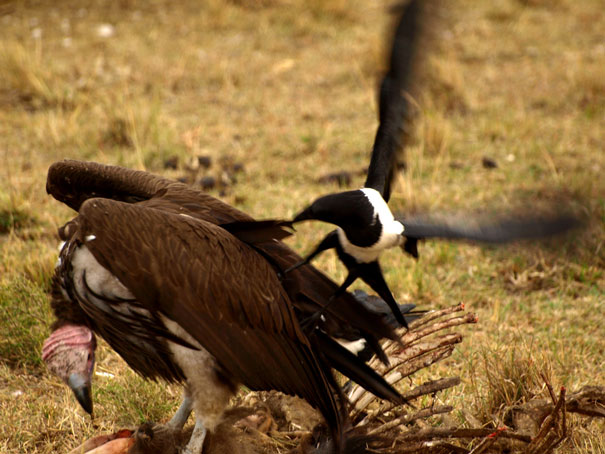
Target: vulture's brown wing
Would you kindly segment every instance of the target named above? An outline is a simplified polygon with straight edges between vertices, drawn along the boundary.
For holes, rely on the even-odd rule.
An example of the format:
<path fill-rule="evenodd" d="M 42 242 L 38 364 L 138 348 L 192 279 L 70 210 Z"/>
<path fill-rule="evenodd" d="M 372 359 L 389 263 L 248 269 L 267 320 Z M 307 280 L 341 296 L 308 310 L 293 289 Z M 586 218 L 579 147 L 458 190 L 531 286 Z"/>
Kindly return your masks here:
<path fill-rule="evenodd" d="M 329 335 L 349 339 L 363 337 L 369 340 L 386 338 L 398 339 L 397 335 L 387 322 L 383 314 L 376 312 L 365 306 L 347 291 L 331 301 L 326 310 L 326 319 L 322 326 Z M 283 283 L 291 295 L 294 303 L 304 316 L 309 316 L 315 313 L 327 304 L 338 288 L 336 284 L 320 271 L 311 265 L 307 264 L 287 274 L 284 279 Z M 257 246 L 264 254 L 272 258 L 281 270 L 285 270 L 302 261 L 301 257 L 283 243 L 272 242 L 263 244 Z"/>
<path fill-rule="evenodd" d="M 218 224 L 240 221 L 253 221 L 250 216 L 211 196 L 187 185 L 146 172 L 92 162 L 65 160 L 52 164 L 48 171 L 46 191 L 55 198 L 77 211 L 84 202 L 91 198 L 104 198 L 131 203 L 153 200 L 160 205 L 180 206 L 182 210 L 193 211 L 210 222 Z"/>
<path fill-rule="evenodd" d="M 329 371 L 323 370 L 299 326 L 288 298 L 271 266 L 254 250 L 214 224 L 184 216 L 136 205 L 103 199 L 91 199 L 81 206 L 79 217 L 81 238 L 98 261 L 121 281 L 133 294 L 138 302 L 154 313 L 161 313 L 180 325 L 214 356 L 227 373 L 252 390 L 273 389 L 303 397 L 320 410 L 332 428 L 341 428 L 342 416 L 331 387 L 335 385 Z"/>
<path fill-rule="evenodd" d="M 66 204 L 77 211 L 85 200 L 98 197 L 129 202 L 135 202 L 149 199 L 168 187 L 172 182 L 161 177 L 142 171 L 134 170 L 92 162 L 69 160 L 63 160 L 51 165 L 48 172 L 46 189 L 48 193 L 58 200 Z"/>

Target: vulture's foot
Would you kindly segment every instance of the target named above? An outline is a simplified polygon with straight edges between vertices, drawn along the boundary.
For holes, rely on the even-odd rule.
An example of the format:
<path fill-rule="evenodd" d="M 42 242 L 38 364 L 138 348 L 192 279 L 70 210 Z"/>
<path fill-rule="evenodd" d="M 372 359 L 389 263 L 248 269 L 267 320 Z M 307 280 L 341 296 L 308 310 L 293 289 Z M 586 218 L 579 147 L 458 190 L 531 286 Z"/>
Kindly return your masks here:
<path fill-rule="evenodd" d="M 197 419 L 192 433 L 188 443 L 185 447 L 180 454 L 201 454 L 205 438 L 206 438 L 207 430 L 201 420 Z"/>

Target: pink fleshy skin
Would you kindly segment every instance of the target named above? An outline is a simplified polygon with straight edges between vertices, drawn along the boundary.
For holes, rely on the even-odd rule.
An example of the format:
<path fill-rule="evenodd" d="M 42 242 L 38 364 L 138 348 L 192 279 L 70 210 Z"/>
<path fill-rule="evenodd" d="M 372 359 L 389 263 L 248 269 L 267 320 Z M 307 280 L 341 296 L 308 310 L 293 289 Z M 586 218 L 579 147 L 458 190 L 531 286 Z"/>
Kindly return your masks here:
<path fill-rule="evenodd" d="M 124 429 L 112 434 L 99 435 L 85 441 L 82 445 L 69 452 L 69 454 L 78 454 L 87 453 L 91 452 L 100 447 L 114 440 L 119 439 L 131 438 L 134 432 L 128 429 Z"/>
<path fill-rule="evenodd" d="M 135 441 L 134 438 L 117 438 L 85 453 L 89 454 L 126 454 Z"/>
<path fill-rule="evenodd" d="M 85 326 L 68 324 L 54 331 L 44 342 L 42 350 L 42 358 L 45 362 L 56 352 L 59 347 L 66 346 L 74 346 L 88 344 L 94 341 L 94 336 L 91 330 Z"/>

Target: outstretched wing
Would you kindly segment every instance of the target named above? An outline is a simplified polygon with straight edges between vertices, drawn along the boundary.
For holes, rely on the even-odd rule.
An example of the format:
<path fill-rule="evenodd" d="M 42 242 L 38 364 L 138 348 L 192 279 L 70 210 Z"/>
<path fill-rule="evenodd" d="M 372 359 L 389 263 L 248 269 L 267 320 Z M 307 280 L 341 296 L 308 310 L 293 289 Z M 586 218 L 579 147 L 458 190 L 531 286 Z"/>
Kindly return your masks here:
<path fill-rule="evenodd" d="M 394 216 L 404 225 L 404 235 L 407 239 L 404 249 L 416 258 L 418 256 L 416 244 L 419 239 L 438 238 L 452 240 L 462 240 L 490 244 L 501 244 L 515 241 L 542 238 L 560 234 L 577 227 L 581 224 L 577 218 L 570 214 L 552 215 L 537 215 L 521 214 L 514 216 L 500 217 L 493 220 L 482 220 L 470 217 L 455 217 L 435 219 L 424 216 L 408 216 L 398 215 Z"/>
<path fill-rule="evenodd" d="M 161 314 L 176 322 L 213 355 L 224 370 L 235 380 L 253 389 L 273 389 L 303 397 L 320 410 L 332 428 L 341 426 L 342 414 L 332 389 L 335 385 L 329 371 L 323 370 L 307 339 L 300 329 L 288 298 L 271 266 L 255 251 L 215 224 L 189 217 L 131 204 L 104 199 L 92 199 L 82 204 L 78 219 L 80 238 L 97 260 L 124 284 L 142 306 L 153 314 Z"/>
<path fill-rule="evenodd" d="M 419 33 L 421 6 L 419 0 L 412 0 L 405 8 L 394 33 L 392 48 L 390 56 L 390 67 L 381 84 L 379 94 L 379 125 L 376 135 L 367 176 L 365 187 L 376 189 L 388 203 L 390 197 L 391 186 L 396 167 L 397 154 L 403 148 L 402 139 L 406 117 L 408 110 L 408 101 L 405 93 L 409 88 Z"/>

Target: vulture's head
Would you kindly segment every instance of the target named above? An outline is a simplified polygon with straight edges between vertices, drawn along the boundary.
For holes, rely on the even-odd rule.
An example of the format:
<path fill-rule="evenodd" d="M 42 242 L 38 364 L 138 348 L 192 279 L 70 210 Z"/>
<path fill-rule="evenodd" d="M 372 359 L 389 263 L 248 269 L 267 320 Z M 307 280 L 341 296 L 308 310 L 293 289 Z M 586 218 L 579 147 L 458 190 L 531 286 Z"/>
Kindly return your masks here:
<path fill-rule="evenodd" d="M 92 414 L 93 407 L 91 395 L 91 379 L 94 366 L 96 339 L 92 331 L 87 326 L 67 324 L 57 329 L 45 340 L 42 350 L 42 358 L 49 369 L 57 375 L 71 388 L 80 404 L 87 413 Z"/>

